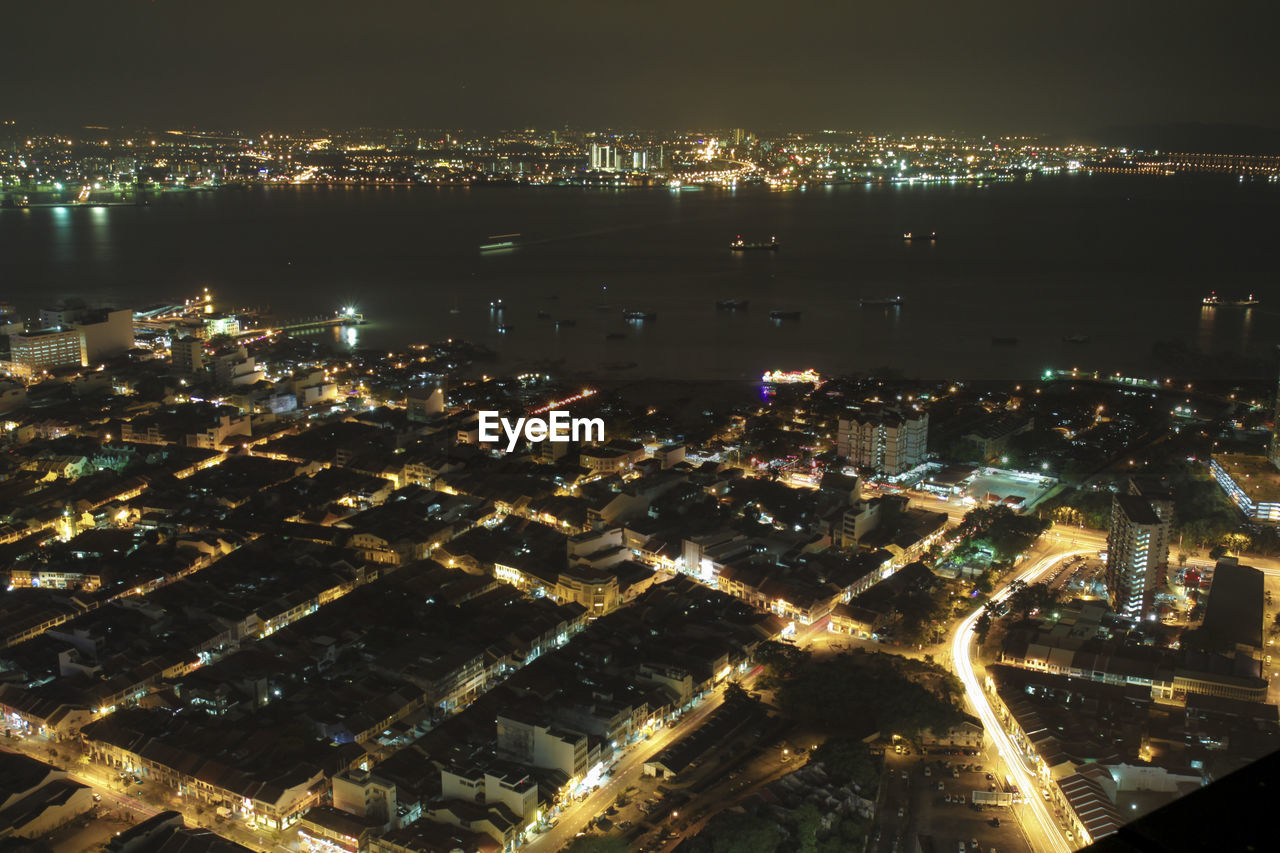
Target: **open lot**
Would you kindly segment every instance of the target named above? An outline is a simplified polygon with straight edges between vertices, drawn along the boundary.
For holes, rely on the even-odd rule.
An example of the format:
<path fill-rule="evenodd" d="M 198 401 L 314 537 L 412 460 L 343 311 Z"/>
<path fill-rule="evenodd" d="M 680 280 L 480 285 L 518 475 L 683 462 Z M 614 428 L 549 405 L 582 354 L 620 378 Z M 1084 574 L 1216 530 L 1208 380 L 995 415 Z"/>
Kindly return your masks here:
<path fill-rule="evenodd" d="M 1025 510 L 1045 495 L 1055 485 L 1054 481 L 1019 476 L 994 469 L 982 469 L 974 476 L 965 492 L 965 498 L 971 498 L 980 505 L 988 494 L 993 495 L 1002 500 L 1011 496 L 1015 496 L 1023 499 L 1022 503 L 1013 507 L 1017 511 Z"/>
<path fill-rule="evenodd" d="M 1000 785 L 998 779 L 987 779 L 988 764 L 983 755 L 899 755 L 891 749 L 886 752 L 887 779 L 877 820 L 872 849 L 881 853 L 892 853 L 915 849 L 915 834 L 933 836 L 935 849 L 951 851 L 963 843 L 967 852 L 1022 853 L 1031 849 L 1009 808 L 972 805 L 972 792 Z"/>

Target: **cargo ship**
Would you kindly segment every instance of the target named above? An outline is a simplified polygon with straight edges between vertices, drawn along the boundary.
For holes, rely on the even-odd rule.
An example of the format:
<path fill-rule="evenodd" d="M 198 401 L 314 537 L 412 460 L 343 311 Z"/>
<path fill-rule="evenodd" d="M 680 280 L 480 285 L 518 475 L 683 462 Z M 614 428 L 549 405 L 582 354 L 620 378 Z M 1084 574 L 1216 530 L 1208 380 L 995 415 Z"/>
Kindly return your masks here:
<path fill-rule="evenodd" d="M 755 241 L 749 242 L 744 240 L 740 234 L 736 239 L 728 245 L 732 251 L 761 250 L 776 250 L 779 245 L 775 237 L 771 237 L 768 242 L 760 241 Z"/>
<path fill-rule="evenodd" d="M 738 298 L 724 298 L 716 301 L 716 309 L 721 310 L 734 311 L 747 309 L 749 304 L 749 300 Z"/>
<path fill-rule="evenodd" d="M 1246 298 L 1230 297 L 1219 297 L 1214 290 L 1207 296 L 1203 298 L 1202 304 L 1209 307 L 1222 306 L 1245 307 L 1255 306 L 1259 304 L 1259 300 L 1253 294 L 1249 294 Z"/>
<path fill-rule="evenodd" d="M 769 313 L 772 320 L 799 320 L 802 312 L 793 310 L 774 310 Z"/>
<path fill-rule="evenodd" d="M 919 240 L 926 240 L 931 241 L 936 240 L 936 231 L 932 231 L 928 232 L 905 232 L 903 235 L 903 239 L 908 241 Z"/>
<path fill-rule="evenodd" d="M 624 310 L 623 315 L 624 319 L 630 321 L 655 321 L 657 316 L 655 312 L 649 312 L 630 310 Z"/>
<path fill-rule="evenodd" d="M 900 306 L 902 303 L 902 296 L 894 296 L 890 297 L 864 298 L 859 300 L 860 307 L 895 306 Z"/>
<path fill-rule="evenodd" d="M 512 234 L 494 235 L 490 236 L 486 241 L 481 243 L 479 247 L 481 252 L 486 252 L 513 249 L 519 245 L 521 234 L 517 233 Z"/>

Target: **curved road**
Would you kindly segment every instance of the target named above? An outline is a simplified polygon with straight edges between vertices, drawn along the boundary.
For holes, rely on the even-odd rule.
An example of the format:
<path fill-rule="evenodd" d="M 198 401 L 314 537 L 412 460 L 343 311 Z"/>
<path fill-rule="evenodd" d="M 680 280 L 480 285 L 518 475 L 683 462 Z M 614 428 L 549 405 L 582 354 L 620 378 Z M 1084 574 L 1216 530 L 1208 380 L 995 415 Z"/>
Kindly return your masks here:
<path fill-rule="evenodd" d="M 1019 750 L 998 720 L 990 702 L 974 670 L 971 655 L 974 625 L 982 612 L 981 608 L 958 623 L 952 642 L 952 659 L 955 671 L 964 686 L 969 701 L 984 727 L 986 734 L 995 744 L 1034 818 L 1034 825 L 1023 826 L 1034 847 L 1054 853 L 1070 853 L 1074 848 L 1066 839 L 1064 830 L 1058 825 L 1046 804 L 1038 794 L 1041 786 L 1026 769 Z M 1000 601 L 1010 596 L 1010 585 L 1017 581 L 1032 583 L 1063 560 L 1082 554 L 1097 553 L 1095 549 L 1063 551 L 1043 558 L 993 595 L 991 601 Z"/>

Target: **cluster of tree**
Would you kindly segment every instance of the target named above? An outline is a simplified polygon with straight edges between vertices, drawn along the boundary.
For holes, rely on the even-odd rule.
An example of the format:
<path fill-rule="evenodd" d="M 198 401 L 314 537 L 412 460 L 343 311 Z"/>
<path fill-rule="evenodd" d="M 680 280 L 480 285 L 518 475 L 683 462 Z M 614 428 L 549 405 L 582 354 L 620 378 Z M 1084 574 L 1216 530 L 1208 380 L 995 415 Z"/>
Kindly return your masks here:
<path fill-rule="evenodd" d="M 870 825 L 868 821 L 852 817 L 840 817 L 833 820 L 812 803 L 804 803 L 782 818 L 744 812 L 724 812 L 709 822 L 697 836 L 681 845 L 680 850 L 692 853 L 773 853 L 780 850 L 789 853 L 846 853 L 863 848 Z M 571 853 L 614 853 L 613 849 L 581 851 L 571 848 Z"/>
<path fill-rule="evenodd" d="M 901 618 L 899 625 L 899 637 L 909 643 L 923 643 L 936 641 L 943 625 L 951 614 L 950 600 L 938 586 L 927 588 L 912 588 L 905 590 L 894 600 L 894 605 Z"/>
<path fill-rule="evenodd" d="M 779 706 L 788 715 L 818 730 L 837 736 L 845 734 L 866 735 L 866 725 L 872 724 L 884 734 L 892 733 L 915 739 L 926 730 L 945 730 L 963 719 L 951 691 L 954 683 L 944 678 L 932 678 L 932 672 L 912 672 L 910 678 L 904 668 L 904 659 L 886 654 L 848 653 L 819 660 L 807 657 L 780 682 L 777 693 Z M 933 680 L 940 688 L 932 690 L 920 682 Z"/>
<path fill-rule="evenodd" d="M 1048 520 L 1032 516 L 1022 516 L 1003 504 L 990 507 L 977 507 L 966 514 L 960 525 L 960 533 L 968 543 L 985 545 L 993 552 L 995 561 L 1002 562 L 1010 561 L 1032 544 L 1035 540 L 1049 525 Z"/>
<path fill-rule="evenodd" d="M 811 756 L 811 760 L 822 764 L 831 783 L 837 786 L 848 786 L 856 788 L 864 798 L 873 798 L 878 785 L 879 768 L 867 744 L 858 739 L 847 737 L 832 737 L 825 741 Z"/>
<path fill-rule="evenodd" d="M 1109 526 L 1113 495 L 1109 489 L 1089 489 L 1067 488 L 1041 504 L 1038 515 L 1059 524 L 1105 529 Z"/>
<path fill-rule="evenodd" d="M 974 625 L 975 634 L 980 644 L 984 644 L 991 629 L 997 619 L 1007 614 L 1014 622 L 1029 618 L 1032 614 L 1043 613 L 1061 600 L 1061 591 L 1055 591 L 1045 583 L 1029 584 L 1016 580 L 1011 586 L 1011 594 L 999 604 L 990 601 L 984 608 Z"/>

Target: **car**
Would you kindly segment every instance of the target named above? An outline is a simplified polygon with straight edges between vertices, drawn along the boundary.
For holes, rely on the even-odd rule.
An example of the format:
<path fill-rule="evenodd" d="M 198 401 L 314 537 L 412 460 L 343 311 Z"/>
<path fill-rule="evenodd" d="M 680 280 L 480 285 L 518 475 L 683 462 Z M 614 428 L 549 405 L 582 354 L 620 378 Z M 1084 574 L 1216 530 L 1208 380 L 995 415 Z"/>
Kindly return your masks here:
<path fill-rule="evenodd" d="M 927 777 L 932 775 L 932 771 L 930 767 L 926 766 L 924 770 L 924 775 Z"/>
<path fill-rule="evenodd" d="M 993 817 L 989 822 L 991 826 L 999 828 L 1000 824 L 1000 819 L 997 817 Z"/>
<path fill-rule="evenodd" d="M 988 780 L 992 780 L 994 778 L 992 774 L 989 772 L 985 774 L 985 778 Z"/>
<path fill-rule="evenodd" d="M 900 819 L 905 816 L 905 810 L 902 806 L 898 808 L 897 817 Z"/>
<path fill-rule="evenodd" d="M 955 778 L 959 778 L 959 771 L 957 770 L 953 770 L 952 774 L 954 779 Z"/>
<path fill-rule="evenodd" d="M 95 793 L 91 796 L 94 802 L 102 802 L 102 797 L 99 793 Z"/>
<path fill-rule="evenodd" d="M 937 790 L 939 791 L 943 791 L 944 789 L 944 785 L 942 781 L 937 782 Z"/>

